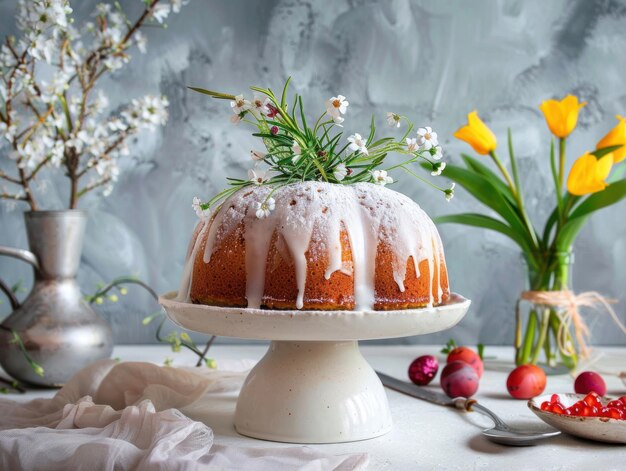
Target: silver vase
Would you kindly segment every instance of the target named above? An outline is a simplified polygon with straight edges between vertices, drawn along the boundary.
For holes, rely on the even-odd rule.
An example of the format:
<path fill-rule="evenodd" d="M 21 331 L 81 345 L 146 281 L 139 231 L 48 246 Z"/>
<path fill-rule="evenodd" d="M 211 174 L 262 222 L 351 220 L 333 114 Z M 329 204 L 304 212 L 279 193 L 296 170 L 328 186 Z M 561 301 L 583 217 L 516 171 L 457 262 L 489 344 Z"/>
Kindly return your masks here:
<path fill-rule="evenodd" d="M 14 311 L 0 324 L 0 363 L 6 372 L 20 381 L 42 386 L 61 386 L 75 373 L 91 362 L 110 357 L 113 345 L 111 330 L 106 320 L 96 314 L 82 296 L 76 277 L 80 262 L 87 216 L 85 212 L 78 210 L 25 212 L 25 221 L 30 251 L 0 246 L 0 254 L 21 259 L 34 267 L 35 279 L 32 291 L 21 305 L 0 280 L 0 287 L 10 299 Z M 43 367 L 44 376 L 38 375 L 30 365 L 11 331 L 17 332 L 22 339 L 25 349 L 35 362 Z"/>

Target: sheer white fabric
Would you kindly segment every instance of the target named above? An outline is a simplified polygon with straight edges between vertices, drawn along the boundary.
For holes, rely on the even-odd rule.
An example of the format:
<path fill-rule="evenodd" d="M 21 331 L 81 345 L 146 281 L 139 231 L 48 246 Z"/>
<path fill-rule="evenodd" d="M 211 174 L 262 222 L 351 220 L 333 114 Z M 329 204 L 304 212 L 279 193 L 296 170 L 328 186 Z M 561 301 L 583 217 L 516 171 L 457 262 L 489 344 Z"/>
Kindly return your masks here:
<path fill-rule="evenodd" d="M 130 362 L 116 363 L 110 359 L 95 363 L 78 373 L 51 399 L 38 399 L 25 403 L 0 399 L 0 469 L 5 470 L 186 470 L 337 470 L 341 471 L 366 469 L 368 461 L 366 453 L 335 456 L 323 454 L 310 447 L 244 448 L 214 444 L 213 432 L 207 425 L 189 418 L 178 410 L 192 404 L 205 395 L 240 389 L 246 372 L 201 369 L 197 370 L 156 366 L 150 363 Z"/>

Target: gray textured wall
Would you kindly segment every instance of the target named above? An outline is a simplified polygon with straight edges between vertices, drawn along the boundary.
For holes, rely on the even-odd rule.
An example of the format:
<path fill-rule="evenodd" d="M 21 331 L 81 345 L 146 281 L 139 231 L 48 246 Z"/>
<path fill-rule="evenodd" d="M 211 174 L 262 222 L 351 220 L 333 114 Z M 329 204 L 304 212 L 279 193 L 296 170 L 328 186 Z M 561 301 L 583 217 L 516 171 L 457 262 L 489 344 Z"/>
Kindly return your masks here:
<path fill-rule="evenodd" d="M 384 112 L 391 110 L 412 116 L 419 125 L 431 124 L 438 131 L 449 161 L 468 149 L 449 137 L 475 107 L 501 137 L 509 125 L 514 128 L 521 170 L 532 217 L 541 223 L 552 203 L 547 155 L 549 138 L 537 105 L 546 98 L 572 93 L 589 102 L 570 144 L 570 162 L 613 126 L 615 113 L 626 114 L 626 1 L 366 1 L 235 1 L 193 0 L 179 15 L 171 17 L 167 31 L 146 30 L 151 40 L 147 56 L 137 55 L 129 66 L 104 85 L 115 103 L 136 95 L 159 92 L 167 95 L 171 103 L 169 124 L 161 132 L 141 137 L 118 185 L 109 199 L 84 201 L 91 214 L 80 277 L 85 291 L 92 291 L 96 283 L 124 274 L 136 274 L 162 292 L 177 287 L 188 238 L 197 217 L 189 207 L 193 195 L 209 197 L 221 188 L 227 175 L 243 176 L 249 162 L 248 152 L 256 143 L 245 126 L 230 126 L 228 105 L 186 91 L 186 84 L 240 93 L 251 83 L 277 87 L 291 74 L 295 89 L 304 95 L 309 110 L 316 110 L 329 95 L 341 92 L 350 99 L 348 130 L 365 129 L 372 111 L 383 121 Z M 513 324 L 513 304 L 524 282 L 519 252 L 507 239 L 491 233 L 455 226 L 441 226 L 453 289 L 473 299 L 470 315 L 451 332 L 400 342 L 440 342 L 452 336 L 463 342 L 511 343 Z M 622 316 L 626 308 L 626 206 L 622 204 L 595 216 L 578 239 L 574 272 L 575 290 L 596 290 L 621 300 L 617 307 Z M 122 302 L 101 309 L 113 324 L 118 342 L 151 342 L 153 330 L 140 325 L 141 317 L 156 308 L 133 290 Z M 405 176 L 395 188 L 414 198 L 432 215 L 483 208 L 460 190 L 450 205 L 439 194 Z M 0 205 L 0 244 L 25 247 L 21 210 Z M 624 344 L 626 340 L 603 316 L 590 316 L 596 343 Z M 11 282 L 22 279 L 30 283 L 30 270 L 17 262 L 1 259 L 0 274 Z M 1 0 L 0 24 L 3 35 L 13 31 L 14 0 Z M 95 1 L 73 2 L 79 17 L 87 17 Z M 58 207 L 61 201 L 55 187 L 47 188 L 49 207 Z M 135 8 L 136 0 L 121 2 Z"/>

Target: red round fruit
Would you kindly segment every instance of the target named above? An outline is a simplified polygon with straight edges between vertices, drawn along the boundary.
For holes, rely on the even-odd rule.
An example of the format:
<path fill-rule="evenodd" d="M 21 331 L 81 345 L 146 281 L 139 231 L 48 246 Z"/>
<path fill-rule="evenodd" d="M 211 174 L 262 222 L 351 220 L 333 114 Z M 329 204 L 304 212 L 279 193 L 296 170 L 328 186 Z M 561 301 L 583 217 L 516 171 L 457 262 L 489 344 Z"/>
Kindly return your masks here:
<path fill-rule="evenodd" d="M 517 399 L 530 399 L 542 393 L 545 388 L 547 379 L 543 370 L 535 365 L 530 364 L 518 366 L 510 373 L 507 379 L 507 388 L 510 395 Z"/>
<path fill-rule="evenodd" d="M 477 373 L 471 366 L 464 362 L 460 361 L 452 361 L 443 368 L 440 381 L 442 388 L 447 395 L 452 398 L 459 397 L 470 397 L 475 394 L 478 389 L 479 377 Z"/>
<path fill-rule="evenodd" d="M 479 378 L 482 377 L 483 371 L 483 363 L 480 357 L 476 352 L 471 349 L 467 347 L 458 347 L 450 351 L 447 358 L 447 363 L 450 363 L 454 361 L 460 361 L 464 362 L 472 367 L 476 372 Z"/>
<path fill-rule="evenodd" d="M 422 386 L 429 384 L 436 375 L 439 367 L 437 358 L 431 355 L 425 355 L 417 358 L 410 364 L 408 371 L 409 378 L 414 384 Z"/>
<path fill-rule="evenodd" d="M 579 374 L 576 379 L 574 385 L 574 389 L 577 394 L 586 394 L 593 392 L 600 396 L 604 396 L 606 393 L 606 385 L 602 377 L 597 373 L 591 371 L 587 371 Z"/>

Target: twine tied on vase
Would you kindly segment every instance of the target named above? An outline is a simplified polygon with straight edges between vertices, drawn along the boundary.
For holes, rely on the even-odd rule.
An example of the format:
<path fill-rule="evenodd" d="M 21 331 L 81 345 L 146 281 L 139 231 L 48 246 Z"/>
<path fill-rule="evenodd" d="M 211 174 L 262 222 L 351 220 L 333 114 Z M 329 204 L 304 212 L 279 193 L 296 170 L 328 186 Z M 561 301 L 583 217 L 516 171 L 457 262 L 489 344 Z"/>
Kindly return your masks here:
<path fill-rule="evenodd" d="M 559 308 L 556 313 L 560 320 L 560 324 L 556 340 L 559 349 L 563 354 L 568 355 L 575 353 L 574 347 L 567 339 L 570 327 L 573 326 L 574 332 L 581 356 L 585 358 L 589 356 L 590 349 L 587 344 L 590 333 L 586 324 L 579 311 L 579 307 L 588 307 L 598 310 L 602 308 L 609 314 L 616 325 L 626 334 L 626 327 L 621 321 L 611 305 L 616 300 L 608 299 L 593 290 L 577 294 L 568 289 L 557 291 L 523 291 L 518 301 L 517 310 L 519 315 L 519 302 L 522 300 L 552 308 Z"/>

